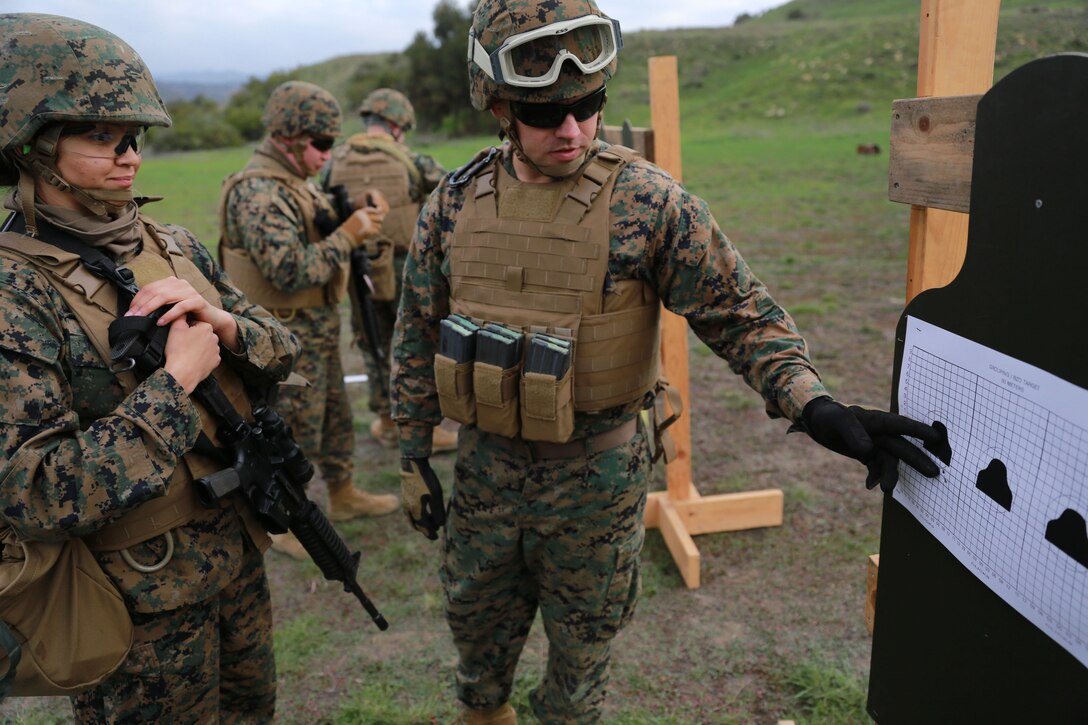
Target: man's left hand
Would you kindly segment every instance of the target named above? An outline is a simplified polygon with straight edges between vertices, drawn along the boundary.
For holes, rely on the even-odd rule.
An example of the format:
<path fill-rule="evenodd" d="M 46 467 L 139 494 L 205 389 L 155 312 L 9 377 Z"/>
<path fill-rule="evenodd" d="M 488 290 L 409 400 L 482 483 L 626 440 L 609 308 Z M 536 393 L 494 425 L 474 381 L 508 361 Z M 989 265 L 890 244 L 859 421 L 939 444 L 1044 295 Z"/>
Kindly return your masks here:
<path fill-rule="evenodd" d="M 871 490 L 878 482 L 884 492 L 891 492 L 898 481 L 898 464 L 900 460 L 927 477 L 934 478 L 940 474 L 940 468 L 924 451 L 903 436 L 908 436 L 923 441 L 926 448 L 933 450 L 947 449 L 946 433 L 937 428 L 898 414 L 852 406 L 848 408 L 829 397 L 819 397 L 806 404 L 800 421 L 791 426 L 790 431 L 804 430 L 813 440 L 831 450 L 864 463 L 869 468 L 865 486 Z"/>

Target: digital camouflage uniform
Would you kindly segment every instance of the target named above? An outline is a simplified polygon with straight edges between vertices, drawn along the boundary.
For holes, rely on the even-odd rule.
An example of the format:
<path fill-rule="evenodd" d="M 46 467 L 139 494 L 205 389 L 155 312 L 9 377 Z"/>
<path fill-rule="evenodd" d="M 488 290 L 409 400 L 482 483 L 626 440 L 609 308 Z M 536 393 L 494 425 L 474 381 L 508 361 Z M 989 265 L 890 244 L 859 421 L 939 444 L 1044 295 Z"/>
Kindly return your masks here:
<path fill-rule="evenodd" d="M 200 428 L 199 414 L 179 384 L 162 369 L 150 375 L 127 397 L 108 364 L 94 349 L 65 301 L 40 271 L 0 254 L 0 349 L 4 372 L 0 386 L 0 511 L 22 536 L 45 540 L 90 535 L 136 505 L 160 497 L 181 456 L 195 445 Z M 73 698 L 76 718 L 86 722 L 142 722 L 174 718 L 184 721 L 271 719 L 275 697 L 271 607 L 262 554 L 250 540 L 234 508 L 212 508 L 172 531 L 176 549 L 167 567 L 154 574 L 138 575 L 115 551 L 95 553 L 104 570 L 119 587 L 136 627 L 136 644 L 119 670 L 98 686 Z M 236 316 L 243 353 L 223 358 L 247 379 L 272 381 L 286 377 L 298 347 L 288 332 L 261 308 L 247 303 L 198 242 L 182 228 L 170 228 L 183 250 L 221 295 L 223 308 Z M 165 551 L 162 536 L 128 547 L 136 562 L 160 561 Z"/>
<path fill-rule="evenodd" d="M 275 289 L 289 293 L 337 285 L 337 277 L 345 282 L 352 244 L 345 231 L 338 229 L 320 239 L 314 239 L 313 222 L 285 182 L 273 176 L 257 174 L 230 187 L 221 203 L 221 245 L 226 249 L 245 250 L 261 274 Z M 280 309 L 267 305 L 300 341 L 302 352 L 294 370 L 310 382 L 308 387 L 290 385 L 279 387 L 277 407 L 306 457 L 319 468 L 329 489 L 350 484 L 353 468 L 354 435 L 350 405 L 344 385 L 339 345 L 341 320 L 338 305 L 326 299 L 319 304 L 297 309 Z M 256 170 L 289 175 L 308 197 L 315 212 L 336 219 L 329 198 L 274 152 L 267 140 L 256 150 L 245 171 Z M 290 136 L 306 131 L 291 114 L 302 115 L 297 107 L 287 105 L 266 111 L 266 126 L 271 125 Z M 339 108 L 334 119 L 317 120 L 339 131 Z"/>
<path fill-rule="evenodd" d="M 275 701 L 271 606 L 261 550 L 268 542 L 249 511 L 233 497 L 212 509 L 172 498 L 174 492 L 186 493 L 190 473 L 199 462 L 191 453 L 201 430 L 200 410 L 171 375 L 160 368 L 141 382 L 114 373 L 100 352 L 104 329 L 82 327 L 112 317 L 113 309 L 87 314 L 92 305 L 70 306 L 43 258 L 21 254 L 37 242 L 19 234 L 46 229 L 35 210 L 35 183 L 55 185 L 89 212 L 72 234 L 91 245 L 101 224 L 115 224 L 127 240 L 113 260 L 121 263 L 151 255 L 193 283 L 211 282 L 201 294 L 235 316 L 241 352 L 222 352 L 221 373 L 228 368 L 258 386 L 286 379 L 299 348 L 293 337 L 263 309 L 246 301 L 192 235 L 176 226 L 151 236 L 152 224 L 139 215 L 130 190 L 82 189 L 63 180 L 56 166 L 57 140 L 65 124 L 121 123 L 136 126 L 166 126 L 171 122 L 149 72 L 138 54 L 112 33 L 84 22 L 56 16 L 20 13 L 0 15 L 0 85 L 6 92 L 0 120 L 0 185 L 17 184 L 6 205 L 18 209 L 0 256 L 0 514 L 21 539 L 51 541 L 81 536 L 119 591 L 135 625 L 135 643 L 118 671 L 72 699 L 76 717 L 81 722 L 218 721 L 270 721 Z M 121 551 L 101 544 L 110 530 L 152 524 L 142 531 L 165 531 L 126 547 L 134 562 L 163 562 L 167 536 L 175 543 L 172 557 L 157 572 L 142 572 L 125 562 Z M 173 241 L 168 266 L 152 252 L 140 253 L 137 242 L 166 244 L 164 235 Z M 165 501 L 184 514 L 155 521 L 142 513 Z M 137 539 L 125 528 L 121 543 Z"/>
<path fill-rule="evenodd" d="M 415 152 L 388 133 L 382 133 L 368 128 L 334 148 L 330 162 L 322 172 L 323 188 L 327 189 L 346 176 L 356 183 L 347 185 L 353 197 L 364 191 L 364 186 L 378 189 L 390 200 L 404 197 L 417 207 L 440 182 L 446 171 L 433 157 Z M 387 245 L 393 250 L 392 263 L 394 290 L 391 299 L 373 299 L 381 339 L 386 348 L 388 357 L 402 284 L 403 268 L 411 233 L 400 238 L 400 226 L 393 232 L 385 224 L 381 236 L 367 242 L 368 250 Z M 411 130 L 415 121 L 414 110 L 406 97 L 392 89 L 379 89 L 367 95 L 359 110 L 365 124 L 386 125 L 393 123 L 403 132 Z M 359 178 L 348 169 L 368 154 L 382 154 L 399 164 L 410 164 L 411 168 L 406 169 L 407 188 L 391 188 L 390 184 L 401 180 L 384 177 L 379 179 Z M 391 410 L 388 394 L 388 369 L 382 370 L 367 345 L 361 345 L 368 378 L 368 405 L 370 410 L 382 416 L 390 416 Z M 366 339 L 360 316 L 357 312 L 352 317 L 353 333 L 357 341 Z"/>
<path fill-rule="evenodd" d="M 468 46 L 469 93 L 474 109 L 493 112 L 508 143 L 448 176 L 425 205 L 404 272 L 404 288 L 394 339 L 392 400 L 400 432 L 402 501 L 411 526 L 432 539 L 444 525 L 442 573 L 448 621 L 458 650 L 457 693 L 464 706 L 458 722 L 470 725 L 515 725 L 517 717 L 509 699 L 517 661 L 537 610 L 550 643 L 543 683 L 529 695 L 533 713 L 544 723 L 594 723 L 602 713 L 611 641 L 632 615 L 639 593 L 639 561 L 651 453 L 638 411 L 652 404 L 656 385 L 660 305 L 683 317 L 699 338 L 764 398 L 768 415 L 787 418 L 819 444 L 867 465 L 867 486 L 894 487 L 900 460 L 933 478 L 940 468 L 906 436 L 934 444 L 944 439 L 936 428 L 891 413 L 845 406 L 829 397 L 788 314 L 776 304 L 714 220 L 706 204 L 631 150 L 593 142 L 587 156 L 563 153 L 589 141 L 622 45 L 618 22 L 603 14 L 593 0 L 480 0 L 474 11 Z M 428 462 L 430 430 L 444 414 L 463 423 L 447 516 L 443 516 L 441 486 Z M 482 323 L 503 323 L 513 335 L 471 329 Z M 501 340 L 521 339 L 521 357 Z M 451 311 L 464 317 L 440 325 Z"/>
<path fill-rule="evenodd" d="M 604 696 L 611 640 L 632 615 L 640 590 L 639 564 L 651 455 L 643 427 L 627 443 L 583 457 L 535 461 L 525 452 L 516 452 L 471 425 L 463 426 L 443 542 L 442 579 L 446 595 L 447 618 L 460 656 L 457 672 L 458 697 L 472 709 L 494 708 L 509 699 L 515 666 L 538 608 L 549 639 L 548 670 L 530 702 L 542 722 L 596 722 Z M 642 280 L 656 291 L 664 307 L 684 317 L 702 341 L 764 397 L 769 415 L 796 419 L 807 401 L 825 392 L 792 320 L 774 301 L 715 222 L 706 204 L 654 165 L 638 159 L 621 169 L 610 199 L 610 249 L 605 294 L 620 280 Z M 465 195 L 473 186 L 453 188 L 445 181 L 432 194 L 421 213 L 418 233 L 405 264 L 404 289 L 394 340 L 393 404 L 404 458 L 426 458 L 430 452 L 430 429 L 442 419 L 436 392 L 433 362 L 439 338 L 439 323 L 450 311 L 450 249 Z M 635 417 L 647 401 L 638 401 L 596 413 L 575 412 L 573 440 L 612 430 Z M 508 144 L 502 150 L 501 163 L 515 176 Z M 608 147 L 599 141 L 591 154 Z"/>

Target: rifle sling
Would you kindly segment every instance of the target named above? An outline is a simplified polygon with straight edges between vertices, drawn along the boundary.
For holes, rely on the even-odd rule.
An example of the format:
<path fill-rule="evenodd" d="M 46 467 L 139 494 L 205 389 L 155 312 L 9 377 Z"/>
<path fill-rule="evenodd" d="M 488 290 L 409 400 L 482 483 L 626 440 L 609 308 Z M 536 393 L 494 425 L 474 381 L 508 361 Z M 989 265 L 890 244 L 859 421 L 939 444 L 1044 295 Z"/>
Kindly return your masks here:
<path fill-rule="evenodd" d="M 85 537 L 85 541 L 92 550 L 105 551 L 116 551 L 148 539 L 160 532 L 169 530 L 190 520 L 203 508 L 192 490 L 192 480 L 188 475 L 178 481 L 181 485 L 169 485 L 164 496 L 145 502 L 114 522 Z M 130 327 L 137 329 L 142 318 L 125 318 L 124 313 L 138 290 L 129 270 L 119 270 L 118 265 L 102 252 L 85 244 L 67 232 L 39 219 L 37 240 L 79 257 L 84 267 L 96 277 L 104 280 L 117 290 L 117 321 L 121 328 Z M 202 430 L 192 451 L 205 456 L 226 467 L 232 462 L 226 459 L 228 451 L 217 447 Z M 13 214 L 5 221 L 4 231 L 26 237 L 25 219 L 20 214 Z M 165 346 L 165 333 L 159 345 Z"/>

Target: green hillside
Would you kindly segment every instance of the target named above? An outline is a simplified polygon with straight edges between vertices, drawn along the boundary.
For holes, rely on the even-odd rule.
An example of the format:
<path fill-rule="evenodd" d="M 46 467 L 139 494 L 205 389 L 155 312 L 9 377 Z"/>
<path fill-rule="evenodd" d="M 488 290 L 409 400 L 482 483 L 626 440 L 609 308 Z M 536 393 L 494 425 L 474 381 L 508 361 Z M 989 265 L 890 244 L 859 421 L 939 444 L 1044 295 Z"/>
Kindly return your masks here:
<path fill-rule="evenodd" d="M 844 402 L 887 407 L 896 324 L 903 308 L 910 208 L 887 201 L 888 156 L 858 156 L 855 144 L 888 141 L 891 101 L 915 95 L 919 24 L 917 0 L 797 0 L 735 27 L 630 33 L 609 95 L 608 122 L 649 123 L 646 59 L 653 54 L 677 54 L 679 61 L 684 184 L 708 202 L 716 219 L 775 297 L 795 316 L 828 387 Z M 871 722 L 864 709 L 872 641 L 864 625 L 866 559 L 878 550 L 883 496 L 864 489 L 865 468 L 820 448 L 765 415 L 759 398 L 692 336 L 689 367 L 698 392 L 691 399 L 693 484 L 705 495 L 774 488 L 784 493 L 784 526 L 698 537 L 703 586 L 687 590 L 659 532 L 649 531 L 642 555 L 643 595 L 635 618 L 616 641 L 606 716 L 607 725 L 740 724 L 793 720 L 804 725 L 852 725 Z M 360 582 L 391 624 L 390 632 L 378 633 L 337 586 L 323 581 L 314 565 L 269 555 L 278 676 L 277 723 L 446 723 L 454 717 L 453 672 L 457 658 L 445 623 L 438 575 L 440 552 L 396 515 L 336 524 L 352 550 L 361 549 Z M 251 148 L 147 156 L 139 178 L 140 191 L 167 197 L 146 211 L 160 221 L 184 224 L 212 248 L 217 237 L 216 205 L 222 177 L 244 165 Z M 1088 4 L 1082 0 L 1041 3 L 1005 0 L 999 30 L 995 79 L 1036 57 L 1062 51 L 1088 52 Z M 348 56 L 295 70 L 295 76 L 333 89 L 352 119 L 365 79 L 384 86 L 403 60 L 389 54 Z M 379 447 L 366 433 L 373 418 L 363 385 L 351 385 L 357 459 L 355 482 L 366 490 L 388 494 L 398 490 L 398 452 Z M 22 698 L 0 703 L 0 721 L 42 725 L 71 721 L 66 699 Z M 513 701 L 524 722 L 529 722 L 528 692 L 548 664 L 540 626 L 532 631 L 516 677 Z M 495 136 L 447 140 L 413 135 L 408 142 L 452 168 Z M 361 358 L 344 335 L 344 372 L 363 373 Z M 446 487 L 453 479 L 453 457 L 436 455 L 431 462 Z M 323 504 L 324 486 L 317 480 L 310 492 Z"/>
<path fill-rule="evenodd" d="M 637 124 L 648 124 L 646 58 L 655 55 L 677 55 L 680 69 L 682 108 L 686 130 L 770 118 L 787 118 L 804 123 L 847 118 L 866 109 L 882 114 L 890 99 L 915 96 L 920 3 L 910 0 L 796 0 L 732 27 L 633 32 L 626 35 L 619 72 L 610 86 L 609 118 L 629 118 Z M 1030 0 L 1003 0 L 999 28 L 995 80 L 1028 60 L 1050 52 L 1071 51 L 1088 52 L 1088 9 L 1082 0 L 1058 0 L 1044 4 Z M 404 65 L 396 54 L 344 56 L 294 70 L 292 74 L 330 89 L 348 110 L 356 107 L 363 93 L 379 84 L 386 84 L 404 72 Z M 622 7 L 612 11 L 623 22 Z"/>

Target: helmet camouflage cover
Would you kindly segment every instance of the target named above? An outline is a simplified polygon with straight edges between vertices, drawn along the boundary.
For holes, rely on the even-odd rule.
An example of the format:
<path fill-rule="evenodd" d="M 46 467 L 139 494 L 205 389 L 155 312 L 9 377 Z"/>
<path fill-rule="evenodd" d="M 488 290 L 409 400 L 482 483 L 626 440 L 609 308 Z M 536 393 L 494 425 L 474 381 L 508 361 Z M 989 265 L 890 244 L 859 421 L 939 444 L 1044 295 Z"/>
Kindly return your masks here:
<path fill-rule="evenodd" d="M 342 113 L 338 102 L 330 92 L 312 83 L 296 80 L 283 83 L 273 90 L 265 106 L 262 122 L 268 133 L 286 137 L 294 137 L 302 135 L 323 136 L 339 136 L 341 132 Z"/>
<path fill-rule="evenodd" d="M 170 119 L 150 72 L 139 55 L 126 43 L 112 33 L 86 22 L 53 15 L 25 13 L 0 14 L 0 149 L 8 151 L 28 142 L 45 126 L 54 122 L 82 122 L 134 124 L 144 126 L 170 126 Z"/>
<path fill-rule="evenodd" d="M 415 115 L 413 106 L 405 95 L 395 89 L 387 88 L 380 88 L 371 92 L 364 100 L 359 108 L 359 114 L 364 115 L 371 114 L 376 115 L 396 125 L 406 132 L 415 126 Z"/>
<path fill-rule="evenodd" d="M 498 49 L 509 37 L 558 22 L 593 15 L 607 18 L 598 8 L 594 0 L 480 0 L 473 17 L 472 33 L 486 52 L 491 53 Z M 470 96 L 473 107 L 479 110 L 487 110 L 496 99 L 532 103 L 563 102 L 591 93 L 607 83 L 616 70 L 618 60 L 614 58 L 604 69 L 586 75 L 572 63 L 566 61 L 557 80 L 550 85 L 534 88 L 520 87 L 494 81 L 475 64 L 470 56 L 468 63 L 470 80 Z M 553 58 L 541 58 L 541 71 L 550 66 Z"/>

